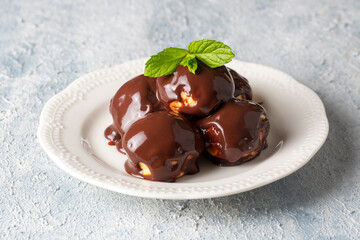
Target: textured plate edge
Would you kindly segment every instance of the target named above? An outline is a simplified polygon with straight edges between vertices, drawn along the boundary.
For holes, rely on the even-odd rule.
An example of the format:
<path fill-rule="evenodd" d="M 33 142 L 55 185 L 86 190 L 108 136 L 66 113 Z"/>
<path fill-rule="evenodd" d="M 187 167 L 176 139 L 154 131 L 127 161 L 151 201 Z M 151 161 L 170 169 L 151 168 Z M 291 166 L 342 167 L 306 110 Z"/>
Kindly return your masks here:
<path fill-rule="evenodd" d="M 57 100 L 57 98 L 70 92 L 77 87 L 79 80 L 93 74 L 97 75 L 106 73 L 119 68 L 122 66 L 124 67 L 133 63 L 145 62 L 145 58 L 124 63 L 110 68 L 101 69 L 84 75 L 73 82 L 63 90 L 48 100 L 43 109 L 40 115 L 40 119 L 37 134 L 40 144 L 44 150 L 55 163 L 62 169 L 71 175 L 80 180 L 106 189 L 117 192 L 129 195 L 148 198 L 181 200 L 190 199 L 196 199 L 213 198 L 226 196 L 248 191 L 269 184 L 285 177 L 293 173 L 305 165 L 315 155 L 325 142 L 329 131 L 329 125 L 324 106 L 319 96 L 312 90 L 285 73 L 276 69 L 263 65 L 252 63 L 248 63 L 235 60 L 233 64 L 246 64 L 267 69 L 268 71 L 272 71 L 278 74 L 282 75 L 290 80 L 296 85 L 311 94 L 313 99 L 317 101 L 316 105 L 321 108 L 322 113 L 323 129 L 318 132 L 317 140 L 314 144 L 316 145 L 316 149 L 312 150 L 311 154 L 307 156 L 294 168 L 276 176 L 270 179 L 265 180 L 260 183 L 255 183 L 241 189 L 229 189 L 223 192 L 205 192 L 199 193 L 195 192 L 189 193 L 180 192 L 164 193 L 155 193 L 150 191 L 140 192 L 125 188 L 120 189 L 105 182 L 99 182 L 99 180 L 80 173 L 75 171 L 64 164 L 64 161 L 57 154 L 47 147 L 48 144 L 43 136 L 45 129 L 45 116 L 49 109 L 50 105 L 53 105 Z"/>

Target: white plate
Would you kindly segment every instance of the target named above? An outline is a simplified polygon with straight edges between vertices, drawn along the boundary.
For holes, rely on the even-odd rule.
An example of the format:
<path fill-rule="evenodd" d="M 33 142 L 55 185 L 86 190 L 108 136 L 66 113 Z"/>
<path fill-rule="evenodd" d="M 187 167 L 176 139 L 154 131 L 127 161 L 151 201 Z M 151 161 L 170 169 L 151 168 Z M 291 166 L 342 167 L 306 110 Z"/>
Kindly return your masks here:
<path fill-rule="evenodd" d="M 200 159 L 200 173 L 183 177 L 173 183 L 153 182 L 139 179 L 129 176 L 125 171 L 123 165 L 126 157 L 116 151 L 115 147 L 109 146 L 103 135 L 104 129 L 113 122 L 108 109 L 110 100 L 120 86 L 128 80 L 143 72 L 146 59 L 139 59 L 111 68 L 90 73 L 77 79 L 64 90 L 49 100 L 41 113 L 38 134 L 39 141 L 46 152 L 58 166 L 73 176 L 81 180 L 113 191 L 136 196 L 152 198 L 173 199 L 193 199 L 219 197 L 247 191 L 270 183 L 289 175 L 307 163 L 323 144 L 328 134 L 328 123 L 323 105 L 319 97 L 311 90 L 280 71 L 265 66 L 233 60 L 228 66 L 232 68 L 249 79 L 256 101 L 261 101 L 268 112 L 271 128 L 268 140 L 269 146 L 254 160 L 236 167 L 219 167 L 204 159 Z"/>

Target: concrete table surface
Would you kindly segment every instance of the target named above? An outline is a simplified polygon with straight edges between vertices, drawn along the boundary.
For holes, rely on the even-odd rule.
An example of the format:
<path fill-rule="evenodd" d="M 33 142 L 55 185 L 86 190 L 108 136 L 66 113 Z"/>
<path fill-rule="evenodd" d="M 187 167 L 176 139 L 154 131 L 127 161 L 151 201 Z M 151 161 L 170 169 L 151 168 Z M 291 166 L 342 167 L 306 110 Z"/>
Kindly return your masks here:
<path fill-rule="evenodd" d="M 355 239 L 360 237 L 360 31 L 360 0 L 333 1 L 318 0 L 270 1 L 145 1 L 81 1 L 61 0 L 52 1 L 0 0 L 0 234 L 0 239 Z M 59 169 L 40 148 L 36 135 L 40 113 L 46 101 L 80 76 L 91 71 L 153 54 L 168 46 L 185 47 L 188 42 L 202 38 L 214 39 L 225 42 L 233 48 L 237 59 L 267 65 L 284 71 L 311 88 L 320 96 L 325 105 L 330 124 L 330 134 L 324 146 L 307 165 L 295 173 L 272 184 L 245 193 L 214 199 L 179 201 L 144 199 L 115 193 L 81 182 Z"/>

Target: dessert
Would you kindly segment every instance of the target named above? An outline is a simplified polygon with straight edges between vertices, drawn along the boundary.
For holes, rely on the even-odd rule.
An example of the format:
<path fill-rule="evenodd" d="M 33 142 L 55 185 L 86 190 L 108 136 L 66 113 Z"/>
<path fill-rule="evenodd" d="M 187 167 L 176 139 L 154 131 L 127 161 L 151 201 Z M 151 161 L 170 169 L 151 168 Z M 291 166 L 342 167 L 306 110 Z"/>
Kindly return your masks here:
<path fill-rule="evenodd" d="M 157 78 L 157 87 L 159 91 L 159 98 L 164 105 L 171 111 L 188 115 L 202 117 L 207 115 L 223 103 L 231 99 L 234 93 L 234 82 L 227 68 L 223 66 L 214 69 L 201 62 L 199 62 L 196 74 L 191 73 L 187 67 L 179 65 L 173 74 L 164 76 Z"/>
<path fill-rule="evenodd" d="M 123 153 L 120 138 L 131 125 L 131 124 L 145 116 L 146 114 L 163 109 L 165 108 L 163 106 L 157 98 L 155 79 L 143 75 L 139 75 L 125 83 L 116 93 L 110 102 L 110 112 L 113 118 L 113 124 L 108 127 L 104 133 L 106 138 L 111 141 L 109 145 L 116 145 L 118 150 Z"/>
<path fill-rule="evenodd" d="M 200 120 L 196 123 L 202 131 L 205 141 L 206 151 L 211 160 L 217 164 L 223 166 L 228 166 L 237 165 L 253 158 L 259 154 L 266 146 L 266 138 L 269 132 L 269 123 L 267 115 L 263 107 L 256 103 L 245 100 L 233 99 L 228 102 L 215 113 L 207 117 Z"/>
<path fill-rule="evenodd" d="M 113 118 L 113 124 L 106 128 L 104 134 L 109 141 L 109 145 L 116 145 L 117 150 L 127 155 L 125 169 L 128 174 L 138 178 L 155 181 L 173 182 L 183 176 L 197 173 L 199 169 L 197 162 L 198 157 L 202 154 L 216 164 L 220 166 L 232 166 L 241 164 L 255 158 L 267 145 L 266 139 L 269 133 L 270 126 L 266 110 L 259 104 L 251 101 L 252 97 L 252 90 L 247 79 L 224 65 L 232 60 L 234 55 L 229 47 L 222 43 L 211 40 L 200 40 L 189 43 L 188 50 L 177 48 L 168 48 L 153 56 L 146 62 L 144 74 L 136 77 L 125 83 L 116 93 L 110 103 L 110 112 Z"/>
<path fill-rule="evenodd" d="M 150 113 L 144 118 L 134 123 L 128 130 L 123 137 L 122 144 L 129 158 L 125 164 L 125 168 L 128 173 L 134 176 L 150 180 L 165 181 L 172 181 L 186 174 L 193 174 L 199 171 L 197 163 L 197 159 L 203 150 L 204 145 L 202 137 L 197 128 L 193 126 L 189 121 L 184 118 L 169 113 L 165 111 Z"/>

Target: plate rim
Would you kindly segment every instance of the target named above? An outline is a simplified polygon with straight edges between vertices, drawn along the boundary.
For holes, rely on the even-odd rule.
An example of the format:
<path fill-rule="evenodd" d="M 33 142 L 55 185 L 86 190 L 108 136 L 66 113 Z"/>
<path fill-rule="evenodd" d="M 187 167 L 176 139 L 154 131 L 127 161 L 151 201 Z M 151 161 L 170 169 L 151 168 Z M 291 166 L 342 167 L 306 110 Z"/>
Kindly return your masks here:
<path fill-rule="evenodd" d="M 275 175 L 257 183 L 255 175 L 253 184 L 245 184 L 240 187 L 233 186 L 223 186 L 223 191 L 219 191 L 219 186 L 213 190 L 211 187 L 199 187 L 202 188 L 208 188 L 207 191 L 199 191 L 198 187 L 188 187 L 188 190 L 182 191 L 174 191 L 169 193 L 169 189 L 165 188 L 160 188 L 153 190 L 155 188 L 143 188 L 140 192 L 135 183 L 125 183 L 123 179 L 116 181 L 93 171 L 84 171 L 77 169 L 65 162 L 70 161 L 75 162 L 79 160 L 65 149 L 54 149 L 55 140 L 51 138 L 51 131 L 61 131 L 63 127 L 60 120 L 49 123 L 48 119 L 52 119 L 55 115 L 54 111 L 58 111 L 61 99 L 67 98 L 71 98 L 69 105 L 81 100 L 86 93 L 99 85 L 106 84 L 106 81 L 101 81 L 97 80 L 101 75 L 112 74 L 126 69 L 125 73 L 129 76 L 137 74 L 138 65 L 145 62 L 148 58 L 141 58 L 108 68 L 100 69 L 86 74 L 76 79 L 64 89 L 49 99 L 41 111 L 37 135 L 40 144 L 49 157 L 63 170 L 79 180 L 113 191 L 129 195 L 148 198 L 181 200 L 190 199 L 197 199 L 221 197 L 248 191 L 272 183 L 293 173 L 305 165 L 318 151 L 324 143 L 328 135 L 329 129 L 329 125 L 324 106 L 319 96 L 312 90 L 282 71 L 266 66 L 259 64 L 239 61 L 235 59 L 231 61 L 231 65 L 243 64 L 257 68 L 261 68 L 276 75 L 281 75 L 283 79 L 287 79 L 289 84 L 295 85 L 297 89 L 301 88 L 302 92 L 306 92 L 306 97 L 313 101 L 313 106 L 316 106 L 319 119 L 322 129 L 317 129 L 316 134 L 316 138 L 312 139 L 312 149 L 304 156 L 289 168 L 278 169 L 276 173 L 275 169 L 271 169 L 269 174 L 275 172 Z M 83 87 L 85 80 L 89 86 L 84 88 L 79 91 L 79 87 Z M 252 176 L 249 178 L 241 181 L 249 180 Z M 115 186 L 114 184 L 121 184 Z"/>

